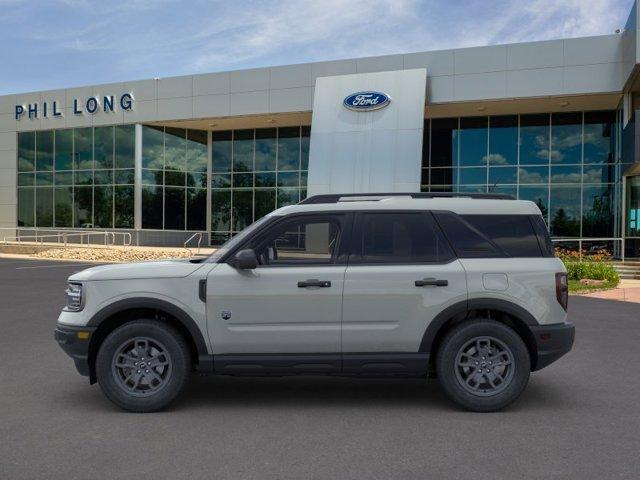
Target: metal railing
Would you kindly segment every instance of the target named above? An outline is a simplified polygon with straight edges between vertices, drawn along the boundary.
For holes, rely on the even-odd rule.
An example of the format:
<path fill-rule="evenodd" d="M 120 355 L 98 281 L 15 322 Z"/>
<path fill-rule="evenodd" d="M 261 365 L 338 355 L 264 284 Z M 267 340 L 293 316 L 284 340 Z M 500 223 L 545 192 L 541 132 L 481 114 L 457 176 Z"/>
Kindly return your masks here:
<path fill-rule="evenodd" d="M 202 232 L 197 232 L 192 235 L 184 242 L 183 247 L 191 252 L 191 249 L 187 246 L 193 239 L 197 238 L 197 247 L 196 254 L 200 254 L 201 243 L 202 241 L 203 236 Z"/>
<path fill-rule="evenodd" d="M 625 238 L 614 238 L 610 237 L 606 238 L 602 238 L 553 238 L 551 243 L 558 244 L 558 243 L 565 244 L 577 244 L 578 248 L 579 260 L 582 260 L 584 250 L 583 245 L 586 244 L 595 244 L 603 242 L 613 242 L 614 247 L 612 252 L 613 256 L 619 258 L 623 261 L 625 260 Z M 591 252 L 585 252 L 586 255 Z"/>
<path fill-rule="evenodd" d="M 42 245 L 46 243 L 51 243 L 62 244 L 65 248 L 70 244 L 86 246 L 102 246 L 109 248 L 116 245 L 116 239 L 122 239 L 117 245 L 126 246 L 132 245 L 132 237 L 130 232 L 94 231 L 60 231 L 53 233 L 40 233 L 36 230 L 34 234 L 23 234 L 11 236 L 3 236 L 2 244 L 15 243 L 33 243 Z M 98 242 L 93 241 L 97 236 Z M 20 227 L 11 230 L 20 230 Z"/>

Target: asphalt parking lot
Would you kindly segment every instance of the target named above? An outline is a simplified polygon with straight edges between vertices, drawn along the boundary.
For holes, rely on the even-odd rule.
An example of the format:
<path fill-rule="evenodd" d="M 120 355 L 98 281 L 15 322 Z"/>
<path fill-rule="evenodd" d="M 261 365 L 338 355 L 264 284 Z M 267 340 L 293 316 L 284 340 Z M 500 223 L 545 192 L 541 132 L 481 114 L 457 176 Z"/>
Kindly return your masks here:
<path fill-rule="evenodd" d="M 66 277 L 87 265 L 0 258 L 0 479 L 108 479 L 131 478 L 162 479 L 432 479 L 458 478 L 491 479 L 540 478 L 586 479 L 637 478 L 640 470 L 640 305 L 571 296 L 569 313 L 577 328 L 575 349 L 557 363 L 533 375 L 529 387 L 519 402 L 507 411 L 493 414 L 466 413 L 455 408 L 441 396 L 435 381 L 332 378 L 278 378 L 270 379 L 194 377 L 186 394 L 168 411 L 152 414 L 125 414 L 108 402 L 97 385 L 89 386 L 87 379 L 76 374 L 72 362 L 53 341 L 52 332 L 62 303 Z"/>

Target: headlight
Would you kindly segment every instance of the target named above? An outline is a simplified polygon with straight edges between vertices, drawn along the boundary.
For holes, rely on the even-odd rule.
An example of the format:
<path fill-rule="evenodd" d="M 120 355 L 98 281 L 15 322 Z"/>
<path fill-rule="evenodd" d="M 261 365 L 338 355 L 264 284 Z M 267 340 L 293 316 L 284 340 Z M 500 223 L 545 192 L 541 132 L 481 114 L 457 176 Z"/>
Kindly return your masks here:
<path fill-rule="evenodd" d="M 68 311 L 75 311 L 73 312 L 81 311 L 84 305 L 83 290 L 82 284 L 76 283 L 69 283 L 67 288 L 65 292 L 66 294 L 66 304 L 65 309 Z"/>

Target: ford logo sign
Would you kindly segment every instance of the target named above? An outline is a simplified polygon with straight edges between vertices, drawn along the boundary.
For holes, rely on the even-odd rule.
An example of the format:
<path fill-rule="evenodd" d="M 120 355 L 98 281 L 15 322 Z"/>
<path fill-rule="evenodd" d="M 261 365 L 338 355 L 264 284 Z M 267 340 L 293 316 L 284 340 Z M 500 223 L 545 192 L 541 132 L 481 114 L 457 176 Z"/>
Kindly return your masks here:
<path fill-rule="evenodd" d="M 388 105 L 391 101 L 390 97 L 383 93 L 374 91 L 364 91 L 360 92 L 357 92 L 347 96 L 344 100 L 343 103 L 346 108 L 356 111 L 368 111 L 380 109 Z"/>

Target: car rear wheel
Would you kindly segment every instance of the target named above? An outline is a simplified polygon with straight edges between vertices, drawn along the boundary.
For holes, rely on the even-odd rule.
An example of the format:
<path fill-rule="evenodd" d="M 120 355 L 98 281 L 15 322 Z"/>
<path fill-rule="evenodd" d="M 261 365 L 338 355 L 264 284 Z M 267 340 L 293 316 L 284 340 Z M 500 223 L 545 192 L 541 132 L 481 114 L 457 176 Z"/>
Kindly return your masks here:
<path fill-rule="evenodd" d="M 530 358 L 526 345 L 513 329 L 497 321 L 485 319 L 477 319 L 464 322 L 450 330 L 443 340 L 437 353 L 436 368 L 439 380 L 445 394 L 457 404 L 468 410 L 482 412 L 496 411 L 505 408 L 519 397 L 527 385 L 530 373 Z"/>
<path fill-rule="evenodd" d="M 107 336 L 101 345 L 96 360 L 96 372 L 98 383 L 107 397 L 119 407 L 132 412 L 150 412 L 165 408 L 180 394 L 186 385 L 191 369 L 191 362 L 189 349 L 183 337 L 171 326 L 152 320 L 138 320 L 126 324 L 116 329 Z"/>

